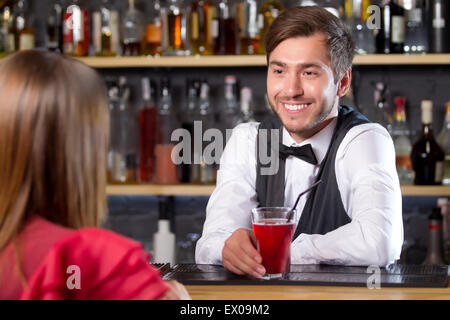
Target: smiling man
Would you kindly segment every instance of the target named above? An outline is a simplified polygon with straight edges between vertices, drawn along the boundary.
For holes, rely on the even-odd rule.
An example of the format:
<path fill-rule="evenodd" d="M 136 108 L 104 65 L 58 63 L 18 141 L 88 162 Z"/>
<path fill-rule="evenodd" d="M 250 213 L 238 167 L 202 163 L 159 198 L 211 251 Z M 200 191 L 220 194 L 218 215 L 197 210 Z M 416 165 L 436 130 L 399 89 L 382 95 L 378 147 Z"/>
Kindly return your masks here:
<path fill-rule="evenodd" d="M 354 44 L 344 23 L 322 8 L 313 6 L 292 8 L 284 12 L 273 22 L 266 39 L 268 69 L 267 78 L 267 97 L 276 116 L 261 123 L 241 124 L 235 128 L 222 156 L 216 188 L 209 201 L 202 236 L 197 243 L 196 263 L 221 264 L 233 273 L 261 277 L 265 272 L 251 227 L 251 209 L 260 206 L 293 206 L 298 194 L 320 179 L 324 182 L 299 201 L 296 229 L 291 247 L 291 263 L 305 264 L 320 263 L 350 265 L 373 265 L 384 266 L 399 258 L 403 239 L 403 232 L 400 185 L 396 171 L 394 146 L 389 134 L 382 126 L 370 122 L 361 114 L 349 107 L 339 105 L 339 99 L 348 92 L 351 82 L 351 65 L 354 53 Z M 279 144 L 279 167 L 274 175 L 262 175 L 263 163 L 259 157 L 261 145 L 271 151 L 271 144 Z M 279 141 L 263 140 L 262 130 L 279 130 Z M 302 148 L 304 156 L 292 156 L 298 148 Z"/>

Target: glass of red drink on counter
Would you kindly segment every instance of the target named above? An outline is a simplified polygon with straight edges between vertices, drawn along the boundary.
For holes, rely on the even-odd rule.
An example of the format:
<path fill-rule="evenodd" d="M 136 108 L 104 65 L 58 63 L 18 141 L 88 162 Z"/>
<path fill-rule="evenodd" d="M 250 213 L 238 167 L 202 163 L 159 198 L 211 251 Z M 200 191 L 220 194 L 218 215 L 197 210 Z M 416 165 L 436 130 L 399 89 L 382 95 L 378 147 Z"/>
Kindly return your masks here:
<path fill-rule="evenodd" d="M 280 278 L 290 270 L 290 249 L 295 227 L 295 217 L 296 213 L 294 209 L 293 215 L 288 222 L 288 215 L 292 208 L 282 207 L 260 207 L 252 210 L 252 219 L 253 231 L 255 235 L 257 243 L 257 248 L 262 257 L 262 263 L 266 270 L 266 274 L 262 278 L 267 279 Z"/>

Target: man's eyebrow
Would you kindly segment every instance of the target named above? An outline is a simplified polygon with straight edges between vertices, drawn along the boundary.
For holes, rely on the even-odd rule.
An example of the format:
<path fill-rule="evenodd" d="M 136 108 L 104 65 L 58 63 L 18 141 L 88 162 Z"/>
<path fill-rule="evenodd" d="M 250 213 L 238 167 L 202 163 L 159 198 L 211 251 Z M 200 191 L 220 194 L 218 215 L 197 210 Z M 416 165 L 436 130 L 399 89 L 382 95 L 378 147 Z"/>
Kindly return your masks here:
<path fill-rule="evenodd" d="M 313 62 L 309 63 L 301 63 L 296 66 L 299 67 L 303 69 L 314 67 L 312 68 L 323 68 L 322 65 L 321 65 L 317 63 L 312 63 Z M 286 63 L 281 62 L 276 60 L 272 61 L 268 64 L 271 66 L 273 65 L 281 67 L 286 67 Z"/>

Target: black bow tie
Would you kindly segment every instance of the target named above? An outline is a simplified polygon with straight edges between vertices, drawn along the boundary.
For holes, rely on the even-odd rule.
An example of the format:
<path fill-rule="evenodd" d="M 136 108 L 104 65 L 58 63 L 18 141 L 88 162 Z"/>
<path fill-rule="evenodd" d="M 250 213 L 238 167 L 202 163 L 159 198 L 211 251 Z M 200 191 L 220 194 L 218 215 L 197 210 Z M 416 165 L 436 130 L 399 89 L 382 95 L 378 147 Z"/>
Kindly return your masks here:
<path fill-rule="evenodd" d="M 279 149 L 280 158 L 284 160 L 285 159 L 289 156 L 294 156 L 305 161 L 314 165 L 317 165 L 318 163 L 311 146 L 311 144 L 307 144 L 299 147 L 288 147 L 282 144 L 280 144 L 280 151 Z"/>

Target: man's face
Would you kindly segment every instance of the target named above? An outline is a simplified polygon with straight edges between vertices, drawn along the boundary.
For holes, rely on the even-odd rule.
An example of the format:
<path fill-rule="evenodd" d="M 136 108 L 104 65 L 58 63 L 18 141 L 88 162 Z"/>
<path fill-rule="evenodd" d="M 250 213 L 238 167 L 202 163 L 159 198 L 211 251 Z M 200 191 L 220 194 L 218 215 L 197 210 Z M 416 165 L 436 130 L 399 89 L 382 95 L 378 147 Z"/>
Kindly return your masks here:
<path fill-rule="evenodd" d="M 321 33 L 308 37 L 302 37 L 290 38 L 280 43 L 270 54 L 267 79 L 267 92 L 270 105 L 280 119 L 284 126 L 298 143 L 310 137 L 327 125 L 330 119 L 336 115 L 338 104 L 338 87 L 339 83 L 335 84 L 332 65 L 327 55 L 327 49 L 325 35 Z"/>

